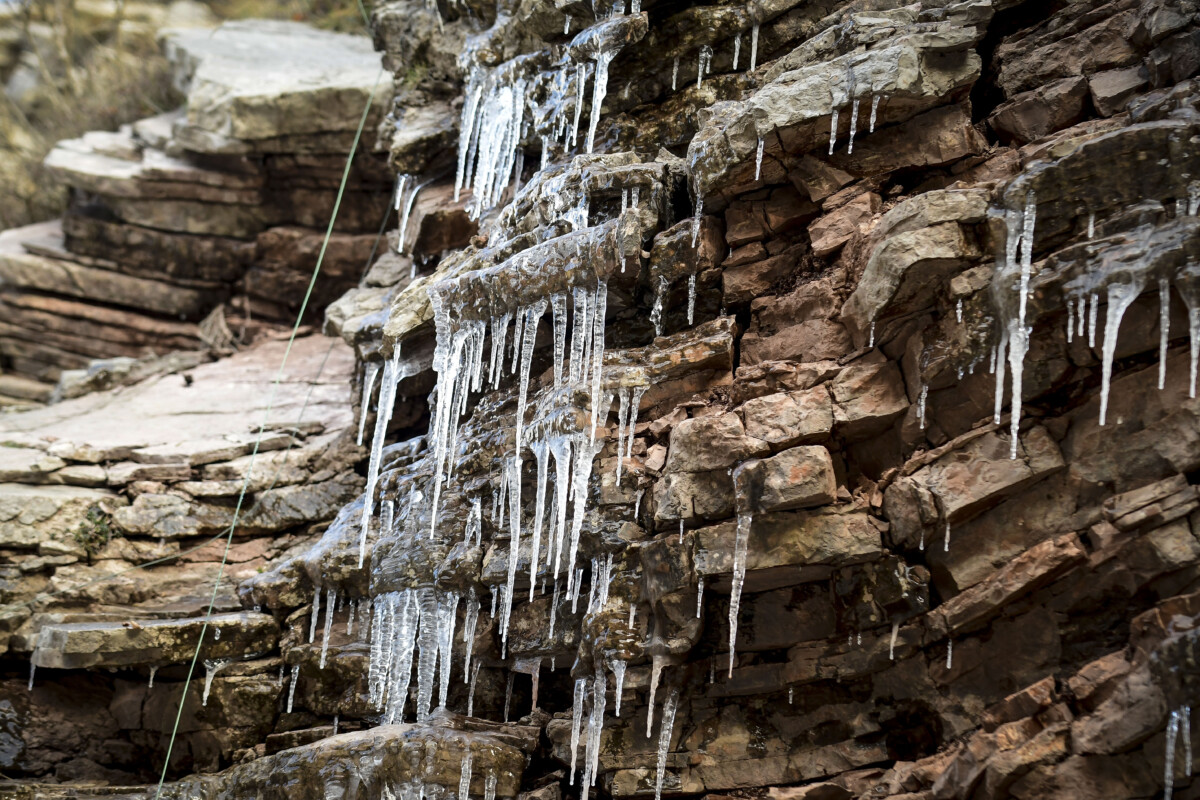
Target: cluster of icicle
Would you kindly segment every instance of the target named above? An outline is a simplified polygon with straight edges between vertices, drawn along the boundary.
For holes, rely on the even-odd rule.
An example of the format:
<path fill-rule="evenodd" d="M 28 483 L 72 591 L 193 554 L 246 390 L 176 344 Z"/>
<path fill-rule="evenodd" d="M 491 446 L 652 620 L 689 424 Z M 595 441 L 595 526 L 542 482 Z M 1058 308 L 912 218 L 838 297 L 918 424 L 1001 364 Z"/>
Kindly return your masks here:
<path fill-rule="evenodd" d="M 428 783 L 417 777 L 394 788 L 385 781 L 381 781 L 380 800 L 467 800 L 470 795 L 470 788 L 473 775 L 473 752 L 468 748 L 462 757 L 459 782 L 456 794 L 445 787 L 435 783 Z M 483 800 L 495 800 L 498 781 L 498 777 L 494 771 L 490 771 L 485 775 Z M 343 796 L 347 791 L 342 787 L 326 787 L 326 797 Z"/>
<path fill-rule="evenodd" d="M 543 528 L 548 528 L 544 555 L 546 571 L 553 576 L 556 607 L 561 577 L 565 570 L 565 590 L 571 595 L 578 595 L 576 563 L 594 457 L 597 453 L 596 430 L 606 417 L 613 396 L 602 390 L 602 377 L 607 287 L 602 279 L 593 290 L 577 286 L 573 291 L 573 312 L 569 321 L 567 295 L 559 294 L 489 320 L 454 319 L 440 291 L 430 290 L 437 336 L 433 363 L 438 379 L 431 429 L 433 468 L 431 533 L 436 530 L 442 486 L 451 476 L 459 423 L 466 413 L 469 395 L 484 388 L 483 360 L 488 330 L 492 334 L 487 379 L 492 387 L 498 387 L 508 359 L 508 328 L 513 327 L 511 371 L 517 373 L 518 401 L 514 423 L 514 451 L 503 459 L 498 483 L 501 496 L 494 505 L 499 522 L 508 526 L 510 555 L 499 620 L 502 645 L 506 645 L 522 531 L 521 473 L 527 450 L 537 463 L 537 488 L 532 517 L 530 591 L 532 597 L 541 561 Z M 536 331 L 549 306 L 552 318 L 554 384 L 557 398 L 569 398 L 568 386 L 585 389 L 591 397 L 592 420 L 587 430 L 568 432 L 542 431 L 537 438 L 529 437 L 525 423 Z M 554 480 L 553 495 L 548 490 L 552 459 Z M 549 515 L 545 512 L 548 496 L 552 503 Z M 507 506 L 508 515 L 501 513 L 500 506 Z M 568 322 L 571 328 L 568 353 Z"/>
<path fill-rule="evenodd" d="M 1015 312 L 1010 312 L 1002 323 L 992 361 L 992 369 L 996 376 L 994 419 L 997 424 L 1001 422 L 1006 363 L 1011 376 L 1011 458 L 1017 458 L 1024 362 L 1032 332 L 1032 324 L 1027 322 L 1027 309 L 1030 293 L 1037 208 L 1036 192 L 1032 188 L 1026 193 L 1024 209 L 1005 209 L 1006 244 L 997 264 L 997 273 L 1004 276 L 1016 265 L 1019 269 Z M 1101 291 L 1105 294 L 1106 305 L 1101 353 L 1101 390 L 1099 408 L 1099 425 L 1106 425 L 1112 373 L 1120 324 L 1127 310 L 1153 277 L 1143 270 L 1127 269 L 1110 274 L 1102 270 L 1091 271 L 1065 286 L 1067 312 L 1067 342 L 1086 333 L 1088 346 L 1095 348 Z M 1188 310 L 1190 349 L 1190 397 L 1196 397 L 1198 362 L 1200 358 L 1200 265 L 1189 264 L 1171 275 L 1160 275 L 1156 278 L 1160 307 L 1160 329 L 1158 389 L 1165 387 L 1167 349 L 1170 333 L 1170 286 L 1172 282 Z M 1200 190 L 1199 186 L 1186 201 L 1176 204 L 1176 214 L 1194 216 L 1200 212 Z M 1094 213 L 1088 220 L 1088 237 L 1095 235 Z"/>
<path fill-rule="evenodd" d="M 547 166 L 553 141 L 568 149 L 578 148 L 580 125 L 590 79 L 592 86 L 587 134 L 583 152 L 593 153 L 600 114 L 607 91 L 609 68 L 620 47 L 608 47 L 598 50 L 590 60 L 575 62 L 566 58 L 548 75 L 547 98 L 540 104 L 534 101 L 542 80 L 521 76 L 513 62 L 491 69 L 475 66 L 471 70 L 462 111 L 455 190 L 456 202 L 464 188 L 470 188 L 473 197 L 467 209 L 475 219 L 499 204 L 510 185 L 513 197 L 519 191 L 525 156 L 520 144 L 533 125 L 541 126 L 542 169 Z M 544 120 L 537 119 L 543 105 L 549 110 Z M 639 3 L 635 0 L 633 13 L 639 13 Z M 615 10 L 624 14 L 624 3 Z M 571 20 L 568 16 L 565 33 L 569 30 Z"/>
<path fill-rule="evenodd" d="M 607 678 L 603 665 L 597 661 L 593 677 L 580 678 L 575 681 L 570 740 L 571 761 L 568 781 L 574 785 L 577 771 L 580 740 L 584 736 L 584 752 L 583 767 L 579 785 L 579 800 L 587 800 L 591 788 L 595 786 L 599 768 L 599 758 L 604 716 L 607 704 Z M 660 800 L 664 779 L 667 755 L 670 744 L 678 701 L 679 690 L 675 687 L 668 696 L 663 708 L 657 749 L 656 800 Z M 625 668 L 624 662 L 614 661 L 610 665 L 614 673 L 614 695 L 616 706 L 615 714 L 619 717 Z M 653 718 L 653 689 L 647 721 L 647 736 L 650 735 Z M 661 658 L 657 662 L 654 677 L 655 685 L 661 669 Z M 583 720 L 584 706 L 589 709 L 585 728 Z"/>
<path fill-rule="evenodd" d="M 419 721 L 427 718 L 432 709 L 434 685 L 437 679 L 439 709 L 445 707 L 451 674 L 453 645 L 458 608 L 463 598 L 458 593 L 441 591 L 430 588 L 418 588 L 380 594 L 373 599 L 373 623 L 370 634 L 369 699 L 372 706 L 381 709 L 383 721 L 388 725 L 402 722 L 415 662 L 417 679 L 415 718 Z M 464 664 L 469 665 L 480 606 L 472 591 L 468 596 L 462 636 L 465 648 Z M 472 670 L 465 669 L 464 680 L 470 680 L 472 700 L 474 687 Z"/>

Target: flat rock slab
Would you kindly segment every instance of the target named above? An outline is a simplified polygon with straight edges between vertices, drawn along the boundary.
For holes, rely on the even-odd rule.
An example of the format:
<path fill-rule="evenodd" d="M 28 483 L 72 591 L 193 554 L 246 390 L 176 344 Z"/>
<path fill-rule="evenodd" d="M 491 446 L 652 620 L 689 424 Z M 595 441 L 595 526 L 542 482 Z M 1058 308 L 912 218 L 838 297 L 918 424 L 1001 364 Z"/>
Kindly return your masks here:
<path fill-rule="evenodd" d="M 0 421 L 0 442 L 43 450 L 66 461 L 97 463 L 134 460 L 164 464 L 180 463 L 199 464 L 243 455 L 251 445 L 268 407 L 266 439 L 271 442 L 299 423 L 320 423 L 326 435 L 352 424 L 350 385 L 354 369 L 353 352 L 340 341 L 314 335 L 295 340 L 278 388 L 271 387 L 284 355 L 286 341 L 268 341 L 221 360 L 199 366 L 189 372 L 190 383 L 179 375 L 162 375 L 130 387 L 87 395 L 29 412 L 4 416 Z"/>
<path fill-rule="evenodd" d="M 60 669 L 78 669 L 96 667 L 160 666 L 188 662 L 192 659 L 205 622 L 203 618 L 190 619 L 113 622 L 69 623 L 44 626 L 39 633 L 32 661 L 35 666 Z M 200 654 L 201 659 L 241 659 L 270 651 L 278 643 L 279 627 L 272 616 L 260 613 L 241 612 L 215 615 L 208 619 L 208 628 Z"/>
<path fill-rule="evenodd" d="M 435 786 L 447 793 L 457 792 L 466 756 L 471 755 L 470 795 L 483 797 L 489 776 L 496 777 L 495 794 L 498 798 L 517 796 L 527 755 L 500 736 L 481 731 L 453 730 L 435 717 L 427 724 L 385 725 L 329 737 L 242 764 L 216 774 L 196 776 L 165 787 L 165 797 L 203 797 L 214 791 L 232 796 L 256 796 L 271 800 L 299 797 L 319 797 L 356 779 L 343 772 L 347 764 L 354 765 L 353 774 L 366 785 L 398 786 L 420 784 L 430 793 Z"/>
<path fill-rule="evenodd" d="M 176 84 L 188 94 L 187 126 L 224 137 L 251 140 L 355 131 L 368 98 L 374 95 L 380 110 L 392 88 L 389 80 L 381 80 L 380 56 L 366 37 L 317 30 L 303 24 L 284 21 L 248 20 L 225 23 L 214 31 L 177 30 L 166 33 L 164 41 L 167 57 L 174 63 Z"/>
<path fill-rule="evenodd" d="M 76 297 L 91 302 L 100 302 L 173 316 L 195 317 L 210 309 L 215 296 L 210 292 L 182 287 L 162 282 L 140 278 L 63 259 L 51 258 L 29 252 L 22 243 L 25 238 L 39 238 L 58 224 L 53 222 L 11 229 L 0 233 L 0 282 L 14 287 Z"/>
<path fill-rule="evenodd" d="M 45 166 L 62 181 L 76 188 L 103 195 L 144 199 L 183 199 L 214 203 L 256 205 L 264 201 L 260 189 L 264 180 L 261 175 L 204 169 L 183 159 L 171 156 L 155 148 L 139 146 L 130 133 L 123 134 L 131 149 L 130 157 L 117 157 L 101 146 L 93 132 L 80 138 L 58 142 L 44 161 Z M 122 134 L 105 134 L 110 137 Z"/>

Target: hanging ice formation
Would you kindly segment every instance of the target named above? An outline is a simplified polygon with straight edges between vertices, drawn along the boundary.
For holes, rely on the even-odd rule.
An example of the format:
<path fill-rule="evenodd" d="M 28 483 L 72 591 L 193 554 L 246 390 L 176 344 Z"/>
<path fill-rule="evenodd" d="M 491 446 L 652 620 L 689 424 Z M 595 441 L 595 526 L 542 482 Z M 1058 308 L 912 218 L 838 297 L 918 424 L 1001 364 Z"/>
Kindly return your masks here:
<path fill-rule="evenodd" d="M 763 154 L 764 150 L 764 139 L 760 136 L 757 143 L 755 169 L 755 181 L 760 180 Z M 360 437 L 360 445 L 361 443 L 361 435 Z"/>
<path fill-rule="evenodd" d="M 319 669 L 324 669 L 328 651 L 329 642 L 332 632 L 332 626 L 336 605 L 337 595 L 337 591 L 335 587 L 331 587 L 327 590 L 326 599 L 325 620 L 319 664 Z"/>
<path fill-rule="evenodd" d="M 292 713 L 296 686 L 298 682 L 300 665 L 296 665 L 292 668 L 286 708 L 286 713 Z"/>
<path fill-rule="evenodd" d="M 664 705 L 660 728 L 657 752 L 655 792 L 655 800 L 661 800 L 662 789 L 664 781 L 667 757 L 674 724 L 679 693 L 678 689 L 672 689 Z"/>
<path fill-rule="evenodd" d="M 738 67 L 741 45 L 742 35 L 740 32 L 735 36 L 732 64 L 732 69 L 736 71 Z"/>
<path fill-rule="evenodd" d="M 751 42 L 750 70 L 753 71 L 756 67 L 759 36 L 759 32 L 760 28 L 759 24 L 756 20 L 752 25 Z"/>
<path fill-rule="evenodd" d="M 356 445 L 361 446 L 363 441 L 368 408 L 375 381 L 378 376 L 381 366 L 378 362 L 369 362 L 365 368 L 360 405 L 360 418 Z"/>
<path fill-rule="evenodd" d="M 713 54 L 712 47 L 705 45 L 700 48 L 698 59 L 697 74 L 697 89 L 701 88 L 704 75 L 709 68 Z"/>
<path fill-rule="evenodd" d="M 514 176 L 526 108 L 526 79 L 510 74 L 516 70 L 502 68 L 494 70 L 475 69 L 469 77 L 462 111 L 455 190 L 456 201 L 464 188 L 470 188 L 473 196 L 467 208 L 474 219 L 497 205 Z"/>
<path fill-rule="evenodd" d="M 204 661 L 204 666 L 206 671 L 202 699 L 202 706 L 206 706 L 209 696 L 213 680 L 219 671 L 232 663 L 232 659 L 211 659 Z"/>

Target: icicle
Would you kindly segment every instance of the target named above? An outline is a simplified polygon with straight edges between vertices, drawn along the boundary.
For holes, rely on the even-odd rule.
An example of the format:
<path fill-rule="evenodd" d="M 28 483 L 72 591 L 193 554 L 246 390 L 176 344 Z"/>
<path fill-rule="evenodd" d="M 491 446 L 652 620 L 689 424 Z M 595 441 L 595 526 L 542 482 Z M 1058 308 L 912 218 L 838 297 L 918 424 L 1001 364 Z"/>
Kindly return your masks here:
<path fill-rule="evenodd" d="M 489 772 L 485 779 L 485 785 L 484 800 L 495 800 L 498 780 L 497 775 L 493 772 Z"/>
<path fill-rule="evenodd" d="M 1074 301 L 1069 297 L 1066 302 L 1067 311 L 1068 315 L 1066 329 L 1066 339 L 1069 344 L 1073 341 L 1075 324 Z"/>
<path fill-rule="evenodd" d="M 34 686 L 34 681 L 36 669 L 36 664 L 31 655 L 30 667 L 27 690 L 31 692 Z M 36 649 L 34 654 L 36 656 Z"/>
<path fill-rule="evenodd" d="M 607 285 L 605 280 L 599 280 L 596 295 L 593 323 L 592 350 L 591 401 L 592 415 L 589 444 L 594 444 L 597 427 L 607 416 L 611 402 L 611 394 L 603 404 L 601 398 L 602 375 L 605 343 L 605 331 L 607 299 Z M 603 411 L 603 417 L 599 416 Z"/>
<path fill-rule="evenodd" d="M 680 60 L 678 56 L 676 56 L 673 61 L 672 75 L 671 80 L 671 88 L 673 92 L 677 89 L 677 82 Z"/>
<path fill-rule="evenodd" d="M 1094 237 L 1095 229 L 1095 212 L 1090 212 L 1089 214 L 1087 230 L 1087 237 L 1090 241 Z"/>
<path fill-rule="evenodd" d="M 604 714 L 606 705 L 606 678 L 602 664 L 596 664 L 594 676 L 593 701 L 588 721 L 588 740 L 585 752 L 586 761 L 585 770 L 585 778 L 582 783 L 584 791 L 581 795 L 581 800 L 585 800 L 583 796 L 586 792 L 587 787 L 595 785 L 596 777 L 598 772 L 600 748 Z"/>
<path fill-rule="evenodd" d="M 473 700 L 477 683 L 478 674 L 481 662 L 476 660 L 471 669 L 471 676 L 469 686 L 468 695 L 467 716 L 473 716 Z"/>
<path fill-rule="evenodd" d="M 1099 425 L 1105 425 L 1111 380 L 1112 366 L 1115 354 L 1120 323 L 1125 312 L 1141 291 L 1142 285 L 1140 279 L 1133 279 L 1128 284 L 1110 284 L 1107 288 L 1108 301 L 1102 350 L 1102 381 L 1099 417 Z"/>
<path fill-rule="evenodd" d="M 574 116 L 573 125 L 570 140 L 572 146 L 576 145 L 584 100 L 584 95 L 586 90 L 587 70 L 586 64 L 581 63 L 577 65 L 576 80 L 576 90 Z"/>
<path fill-rule="evenodd" d="M 953 649 L 953 642 L 952 638 L 947 640 L 946 663 L 945 665 L 947 670 L 952 669 Z"/>
<path fill-rule="evenodd" d="M 572 21 L 572 16 L 568 14 L 569 15 L 565 15 L 563 35 L 568 35 L 569 33 Z"/>
<path fill-rule="evenodd" d="M 1168 349 L 1170 321 L 1169 316 L 1169 284 L 1167 278 L 1159 277 L 1158 282 L 1160 305 L 1160 333 L 1159 356 L 1158 390 L 1162 390 L 1165 385 L 1167 353 Z"/>
<path fill-rule="evenodd" d="M 319 663 L 319 668 L 324 669 L 326 661 L 329 641 L 331 637 L 333 619 L 337 596 L 337 591 L 335 587 L 331 587 L 327 589 L 326 598 L 326 606 L 325 621 L 323 633 L 323 638 Z"/>
<path fill-rule="evenodd" d="M 709 67 L 712 55 L 712 47 L 705 45 L 700 48 L 698 59 L 697 89 L 701 88 L 704 74 Z"/>
<path fill-rule="evenodd" d="M 685 524 L 685 520 L 681 517 L 679 521 L 679 543 L 682 544 L 683 543 Z"/>
<path fill-rule="evenodd" d="M 593 91 L 593 95 L 589 129 L 586 147 L 586 152 L 590 154 L 593 150 L 595 135 L 601 111 L 601 107 L 606 93 L 609 66 L 617 51 L 600 50 L 596 55 L 596 68 Z"/>
<path fill-rule="evenodd" d="M 648 698 L 646 733 L 647 738 L 651 738 L 655 703 L 655 698 L 665 660 L 662 655 L 656 655 L 652 657 L 652 667 L 651 680 Z"/>
<path fill-rule="evenodd" d="M 700 619 L 703 605 L 704 581 L 704 576 L 700 575 L 698 578 L 697 588 L 696 611 L 696 618 Z"/>
<path fill-rule="evenodd" d="M 613 673 L 614 681 L 615 716 L 620 717 L 623 691 L 623 685 L 626 673 L 627 663 L 620 659 L 614 659 L 609 662 L 609 666 Z"/>
<path fill-rule="evenodd" d="M 752 512 L 739 510 L 737 518 L 737 524 L 729 612 L 729 662 L 728 674 L 731 678 L 735 661 L 736 638 L 740 608 L 741 594 L 745 578 L 747 563 L 749 537 L 752 520 Z"/>
<path fill-rule="evenodd" d="M 520 453 L 523 441 L 522 437 L 529 382 L 537 330 L 541 318 L 544 314 L 547 307 L 546 299 L 541 299 L 528 308 L 525 313 L 524 334 L 520 356 L 519 391 L 515 428 L 515 443 L 516 453 Z"/>
<path fill-rule="evenodd" d="M 1022 331 L 1026 326 L 1026 311 L 1031 273 L 1032 256 L 1034 248 L 1034 235 L 1036 216 L 1036 194 L 1032 189 L 1027 192 L 1024 212 L 1022 218 L 1023 229 L 1020 240 L 1021 246 L 1019 302 L 1018 323 Z"/>
<path fill-rule="evenodd" d="M 920 532 L 919 550 L 924 551 L 925 547 L 925 530 L 923 525 Z"/>
<path fill-rule="evenodd" d="M 875 334 L 875 322 L 876 321 L 872 320 L 869 331 L 869 337 L 868 348 L 874 348 Z"/>
<path fill-rule="evenodd" d="M 465 652 L 464 665 L 471 665 L 473 647 L 480 608 L 480 603 L 476 596 L 474 587 L 469 590 L 467 606 L 464 618 L 463 639 L 466 648 Z M 464 669 L 464 682 L 468 682 L 468 670 Z"/>
<path fill-rule="evenodd" d="M 416 199 L 421 190 L 427 186 L 430 181 L 415 186 L 409 195 L 405 204 L 398 228 L 397 247 L 397 253 L 403 253 L 408 224 Z M 413 265 L 414 271 L 416 267 L 415 260 Z"/>
<path fill-rule="evenodd" d="M 655 792 L 655 800 L 661 800 L 662 789 L 664 781 L 667 756 L 669 750 L 678 700 L 678 689 L 673 689 L 669 695 L 664 705 L 658 744 Z"/>
<path fill-rule="evenodd" d="M 335 736 L 338 734 L 339 722 L 340 718 L 338 714 L 335 714 L 333 722 L 333 728 L 332 735 Z"/>
<path fill-rule="evenodd" d="M 1098 313 L 1098 297 L 1096 293 L 1091 293 L 1088 298 L 1089 307 L 1088 312 L 1088 344 L 1089 348 L 1095 348 Z"/>
<path fill-rule="evenodd" d="M 794 687 L 789 687 L 788 692 L 788 704 L 793 706 L 794 702 Z"/>
<path fill-rule="evenodd" d="M 751 42 L 751 48 L 750 65 L 749 69 L 752 71 L 756 68 L 759 33 L 760 27 L 757 21 L 752 25 Z"/>
<path fill-rule="evenodd" d="M 433 588 L 421 588 L 415 590 L 416 598 L 419 611 L 417 675 L 417 692 L 416 719 L 421 722 L 428 717 L 432 706 L 435 670 L 439 646 L 438 623 L 438 606 L 436 593 Z M 399 679 L 403 682 L 406 676 L 401 675 Z"/>
<path fill-rule="evenodd" d="M 292 713 L 293 707 L 294 697 L 300 669 L 299 665 L 293 665 L 291 673 L 291 677 L 286 708 L 286 713 Z"/>
<path fill-rule="evenodd" d="M 634 628 L 636 613 L 636 605 L 631 604 L 629 610 L 629 615 L 627 625 L 632 631 Z"/>
<path fill-rule="evenodd" d="M 837 137 L 838 128 L 839 108 L 833 107 L 831 115 L 831 123 L 829 143 L 828 154 L 832 155 L 835 148 Z"/>
<path fill-rule="evenodd" d="M 321 592 L 320 586 L 315 586 L 310 618 L 309 644 L 315 642 L 316 631 L 319 617 Z"/>
<path fill-rule="evenodd" d="M 692 236 L 691 245 L 693 249 L 697 246 L 700 230 L 704 200 L 702 196 L 697 194 L 695 210 L 692 223 L 691 232 Z"/>
<path fill-rule="evenodd" d="M 895 649 L 900 623 L 899 619 L 893 620 L 889 648 L 889 660 L 895 661 Z"/>
<path fill-rule="evenodd" d="M 1184 705 L 1179 709 L 1181 716 L 1181 733 L 1184 743 L 1185 776 L 1189 778 L 1192 777 L 1192 763 L 1193 757 L 1190 724 L 1190 706 Z"/>
<path fill-rule="evenodd" d="M 582 713 L 586 689 L 587 680 L 582 678 L 575 681 L 574 690 L 574 698 L 570 744 L 571 744 L 571 758 L 569 778 L 569 783 L 574 784 L 582 717 Z"/>
<path fill-rule="evenodd" d="M 154 685 L 154 680 L 159 666 L 151 666 L 149 669 L 149 674 L 148 689 L 152 689 Z"/>
<path fill-rule="evenodd" d="M 534 521 L 532 530 L 530 564 L 530 582 L 529 601 L 533 602 L 539 558 L 542 528 L 544 521 L 544 512 L 548 474 L 549 447 L 545 442 L 540 441 L 531 444 L 537 463 L 537 476 Z"/>
<path fill-rule="evenodd" d="M 640 487 L 637 493 L 635 499 L 634 519 L 636 520 L 639 516 L 640 509 L 640 505 L 645 489 Z"/>
<path fill-rule="evenodd" d="M 393 412 L 397 388 L 400 377 L 400 347 L 398 344 L 394 346 L 392 358 L 383 366 L 382 378 L 377 406 L 375 431 L 371 446 L 366 487 L 364 494 L 363 514 L 360 534 L 358 567 L 362 568 L 364 562 L 367 536 L 374 508 L 375 494 L 386 433 Z"/>
<path fill-rule="evenodd" d="M 852 106 L 850 122 L 848 145 L 847 153 L 852 155 L 855 135 L 856 131 L 857 119 L 860 102 L 859 98 L 855 97 L 852 102 Z"/>
<path fill-rule="evenodd" d="M 632 393 L 629 418 L 627 429 L 627 439 L 625 455 L 626 458 L 632 458 L 633 445 L 641 399 L 647 391 L 648 387 L 643 386 L 634 388 Z"/>
<path fill-rule="evenodd" d="M 694 321 L 694 314 L 696 298 L 696 285 L 697 275 L 694 273 L 688 277 L 688 298 L 687 317 L 688 325 L 691 326 Z"/>
<path fill-rule="evenodd" d="M 1181 721 L 1179 711 L 1173 710 L 1169 715 L 1166 731 L 1164 778 L 1164 800 L 1169 800 L 1173 797 L 1175 750 Z"/>
<path fill-rule="evenodd" d="M 963 299 L 958 299 L 956 306 L 956 321 L 961 324 L 963 316 Z"/>
<path fill-rule="evenodd" d="M 873 133 L 875 129 L 877 117 L 877 112 L 881 96 L 877 94 L 872 97 L 872 104 L 869 125 L 869 133 Z"/>
<path fill-rule="evenodd" d="M 357 439 L 357 445 L 362 446 L 369 403 L 375 381 L 381 368 L 381 364 L 374 362 L 369 362 L 366 367 L 360 404 L 360 418 Z"/>
<path fill-rule="evenodd" d="M 1019 426 L 1021 414 L 1023 378 L 1023 360 L 1028 350 L 1030 330 L 1019 326 L 1019 321 L 1013 320 L 1009 323 L 1008 343 L 1009 353 L 1009 368 L 1012 374 L 1012 390 L 1010 420 L 1010 459 L 1016 459 L 1019 445 Z"/>
<path fill-rule="evenodd" d="M 919 426 L 922 431 L 926 426 L 926 406 L 928 391 L 928 386 L 922 382 L 919 398 L 917 410 L 919 421 Z"/>
<path fill-rule="evenodd" d="M 760 180 L 762 162 L 764 150 L 764 139 L 760 136 L 757 143 L 755 169 L 755 181 Z"/>
<path fill-rule="evenodd" d="M 206 706 L 210 693 L 212 682 L 217 673 L 222 669 L 232 663 L 232 659 L 213 659 L 203 661 L 206 672 L 202 698 L 202 706 Z"/>
<path fill-rule="evenodd" d="M 619 487 L 622 473 L 622 467 L 624 459 L 624 442 L 625 430 L 628 419 L 631 396 L 629 388 L 621 387 L 618 392 L 619 402 L 617 437 L 616 482 Z"/>
<path fill-rule="evenodd" d="M 449 683 L 451 671 L 454 631 L 457 618 L 457 610 L 461 597 L 456 593 L 446 593 L 438 602 L 437 613 L 439 664 L 439 693 L 438 708 L 445 708 L 449 690 Z"/>
<path fill-rule="evenodd" d="M 949 519 L 945 519 L 944 536 L 944 552 L 948 552 L 950 540 L 951 526 Z"/>
<path fill-rule="evenodd" d="M 742 34 L 740 32 L 735 36 L 732 64 L 732 69 L 736 71 L 738 66 L 740 54 Z"/>
<path fill-rule="evenodd" d="M 469 796 L 470 786 L 472 776 L 473 754 L 468 745 L 461 762 L 457 800 L 467 800 Z M 568 25 L 570 18 L 568 15 Z"/>
<path fill-rule="evenodd" d="M 651 311 L 650 319 L 655 329 L 655 336 L 660 338 L 663 334 L 662 321 L 664 296 L 666 292 L 668 285 L 667 279 L 664 275 L 660 275 L 656 289 L 655 299 Z"/>

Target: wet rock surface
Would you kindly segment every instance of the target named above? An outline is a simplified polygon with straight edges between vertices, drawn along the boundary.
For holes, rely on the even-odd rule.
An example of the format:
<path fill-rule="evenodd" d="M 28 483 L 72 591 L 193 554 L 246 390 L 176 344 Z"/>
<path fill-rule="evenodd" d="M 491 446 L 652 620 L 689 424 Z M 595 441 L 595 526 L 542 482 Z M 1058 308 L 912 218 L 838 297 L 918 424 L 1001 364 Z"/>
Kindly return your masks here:
<path fill-rule="evenodd" d="M 11 707 L 12 796 L 60 797 L 73 779 L 108 785 L 70 795 L 150 797 L 181 707 L 166 796 L 509 797 L 1032 798 L 1191 796 L 1200 549 L 1200 410 L 1194 394 L 1200 323 L 1195 7 L 1128 0 L 1099 5 L 980 2 L 591 8 L 580 3 L 453 7 L 394 0 L 373 9 L 374 44 L 397 79 L 377 134 L 399 179 L 380 163 L 358 163 L 350 185 L 366 197 L 328 246 L 365 262 L 360 224 L 392 203 L 401 216 L 363 281 L 326 307 L 325 332 L 296 341 L 297 376 L 264 399 L 282 341 L 150 377 L 112 364 L 91 394 L 0 419 L 0 627 L 11 666 L 0 696 Z M 199 94 L 187 117 L 61 145 L 55 158 L 113 212 L 67 216 L 65 242 L 111 241 L 130 280 L 187 234 L 207 242 L 161 263 L 200 294 L 251 268 L 268 296 L 295 296 L 287 265 L 312 259 L 308 221 L 254 214 L 303 184 L 289 169 L 328 177 L 367 97 L 361 80 L 276 130 L 262 131 L 264 112 L 292 102 L 221 68 L 213 84 L 251 95 L 240 123 L 221 90 Z M 143 235 L 122 219 L 151 201 L 168 204 Z M 120 161 L 121 135 L 138 135 L 163 154 Z M 20 245 L 9 270 L 56 251 Z M 88 303 L 52 275 L 41 292 Z M 240 209 L 192 218 L 196 203 Z M 230 169 L 252 153 L 261 170 Z M 68 724 L 69 698 L 88 695 Z M 209 596 L 216 614 L 199 640 Z"/>

